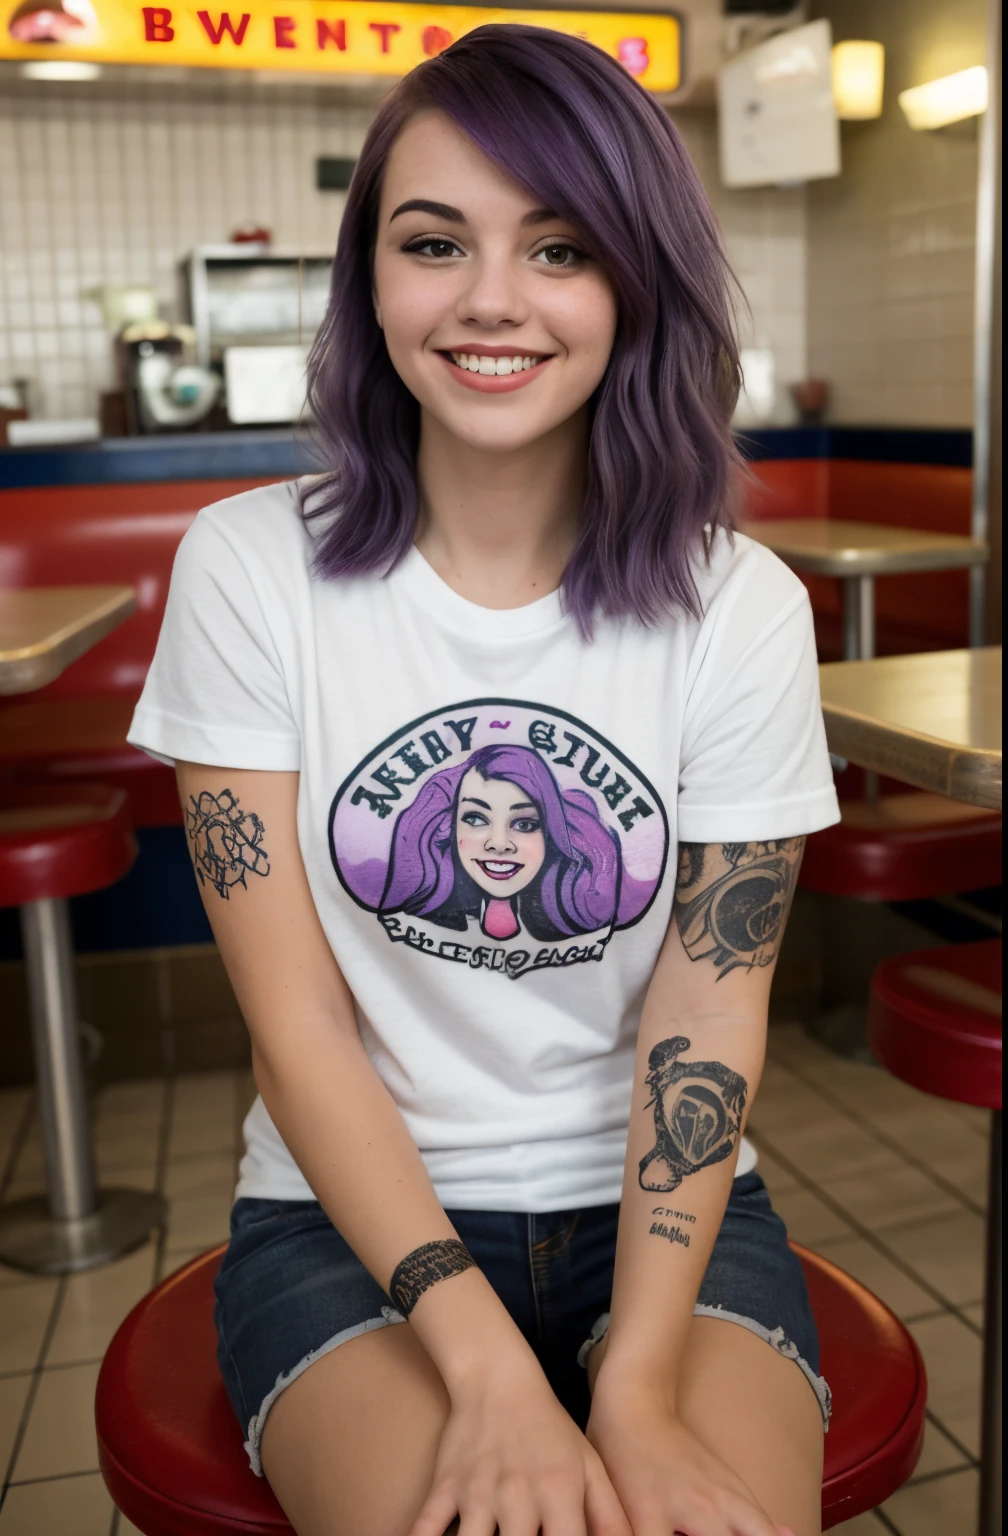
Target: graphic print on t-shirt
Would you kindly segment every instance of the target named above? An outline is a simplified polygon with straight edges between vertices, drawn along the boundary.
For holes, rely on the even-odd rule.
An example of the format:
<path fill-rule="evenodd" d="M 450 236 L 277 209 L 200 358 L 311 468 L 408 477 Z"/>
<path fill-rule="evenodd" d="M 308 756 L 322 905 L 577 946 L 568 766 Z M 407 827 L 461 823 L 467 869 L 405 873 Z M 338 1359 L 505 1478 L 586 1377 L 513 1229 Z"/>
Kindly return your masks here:
<path fill-rule="evenodd" d="M 358 905 L 374 913 L 389 939 L 436 958 L 517 978 L 532 971 L 602 959 L 613 933 L 641 920 L 661 883 L 668 851 L 668 824 L 664 807 L 650 783 L 617 748 L 566 711 L 524 701 L 497 698 L 458 702 L 413 721 L 381 743 L 346 779 L 333 800 L 329 821 L 330 853 L 342 886 Z"/>

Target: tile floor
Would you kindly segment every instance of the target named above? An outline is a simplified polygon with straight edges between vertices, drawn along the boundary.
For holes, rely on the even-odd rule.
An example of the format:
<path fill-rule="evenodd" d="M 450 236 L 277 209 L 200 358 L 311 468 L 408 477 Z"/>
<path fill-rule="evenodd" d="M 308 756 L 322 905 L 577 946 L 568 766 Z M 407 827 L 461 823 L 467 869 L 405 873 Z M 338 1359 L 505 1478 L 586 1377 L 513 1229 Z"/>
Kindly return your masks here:
<path fill-rule="evenodd" d="M 975 1527 L 983 1239 L 987 1125 L 985 1115 L 925 1097 L 878 1070 L 831 1056 L 794 1025 L 771 1030 L 770 1057 L 751 1123 L 764 1175 L 793 1236 L 826 1254 L 877 1292 L 909 1324 L 926 1358 L 930 1382 L 929 1423 L 923 1456 L 914 1479 L 879 1510 L 839 1528 L 848 1536 L 965 1536 Z M 227 1073 L 113 1085 L 102 1092 L 94 1110 L 95 1145 L 102 1178 L 161 1189 L 171 1202 L 166 1230 L 147 1246 L 105 1269 L 66 1279 L 33 1279 L 0 1266 L 0 1536 L 127 1536 L 136 1529 L 113 1509 L 98 1472 L 92 1413 L 93 1390 L 102 1353 L 121 1318 L 154 1282 L 225 1235 L 240 1143 L 240 1124 L 252 1092 L 249 1074 Z M 41 1189 L 41 1155 L 27 1090 L 0 1092 L 0 1201 Z"/>

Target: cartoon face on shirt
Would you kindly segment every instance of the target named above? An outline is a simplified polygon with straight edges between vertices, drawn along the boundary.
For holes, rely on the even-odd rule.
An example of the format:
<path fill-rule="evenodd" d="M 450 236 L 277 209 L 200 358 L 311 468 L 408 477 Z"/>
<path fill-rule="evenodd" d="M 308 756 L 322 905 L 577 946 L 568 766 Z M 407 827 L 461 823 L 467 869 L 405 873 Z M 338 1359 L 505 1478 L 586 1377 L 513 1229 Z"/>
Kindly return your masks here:
<path fill-rule="evenodd" d="M 467 773 L 460 784 L 455 829 L 459 861 L 474 883 L 491 898 L 514 896 L 529 885 L 542 867 L 546 854 L 546 842 L 540 808 L 517 783 L 504 779 L 486 779 L 474 768 Z"/>

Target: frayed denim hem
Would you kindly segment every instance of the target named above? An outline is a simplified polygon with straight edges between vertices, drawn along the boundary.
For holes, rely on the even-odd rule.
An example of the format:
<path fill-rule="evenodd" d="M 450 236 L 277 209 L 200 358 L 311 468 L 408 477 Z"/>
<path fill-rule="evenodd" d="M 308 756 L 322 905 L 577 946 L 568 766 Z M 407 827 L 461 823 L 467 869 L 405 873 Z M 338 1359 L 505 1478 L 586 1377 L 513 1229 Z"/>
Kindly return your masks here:
<path fill-rule="evenodd" d="M 831 1392 L 825 1378 L 816 1374 L 781 1327 L 770 1330 L 756 1320 L 723 1308 L 698 1303 L 694 1309 L 694 1315 L 715 1318 L 739 1325 L 756 1335 L 782 1355 L 798 1365 L 815 1393 L 822 1415 L 824 1432 L 828 1432 L 831 1410 Z M 589 1353 L 607 1334 L 611 1314 L 603 1312 L 593 1325 L 590 1337 L 582 1344 L 577 1355 L 578 1364 L 586 1369 Z"/>
<path fill-rule="evenodd" d="M 253 1472 L 259 1477 L 263 1476 L 260 1451 L 262 1435 L 268 1413 L 280 1394 L 296 1380 L 309 1366 L 341 1345 L 356 1337 L 381 1328 L 407 1321 L 400 1313 L 391 1307 L 386 1306 L 381 1309 L 381 1315 L 347 1329 L 333 1336 L 307 1355 L 288 1372 L 279 1375 L 273 1388 L 263 1400 L 256 1416 L 250 1420 L 247 1439 L 244 1445 Z"/>

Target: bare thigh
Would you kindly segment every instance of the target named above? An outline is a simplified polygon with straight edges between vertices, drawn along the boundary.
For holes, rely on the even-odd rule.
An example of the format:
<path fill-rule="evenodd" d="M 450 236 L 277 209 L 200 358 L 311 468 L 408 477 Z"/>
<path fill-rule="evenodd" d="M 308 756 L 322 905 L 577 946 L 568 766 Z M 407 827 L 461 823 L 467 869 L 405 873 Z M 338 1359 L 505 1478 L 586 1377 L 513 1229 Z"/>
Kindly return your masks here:
<path fill-rule="evenodd" d="M 812 1388 L 798 1367 L 740 1325 L 706 1317 L 694 1317 L 679 1371 L 678 1410 L 683 1421 L 710 1450 L 741 1477 L 770 1518 L 801 1536 L 819 1536 L 821 1525 L 821 1491 L 823 1456 L 822 1413 Z M 605 1340 L 589 1356 L 589 1379 L 593 1385 L 605 1346 Z"/>
<path fill-rule="evenodd" d="M 406 1536 L 431 1486 L 436 1454 L 449 1409 L 448 1395 L 436 1368 L 409 1325 L 394 1325 L 356 1337 L 316 1361 L 277 1398 L 266 1419 L 261 1450 L 264 1473 L 298 1536 Z"/>

